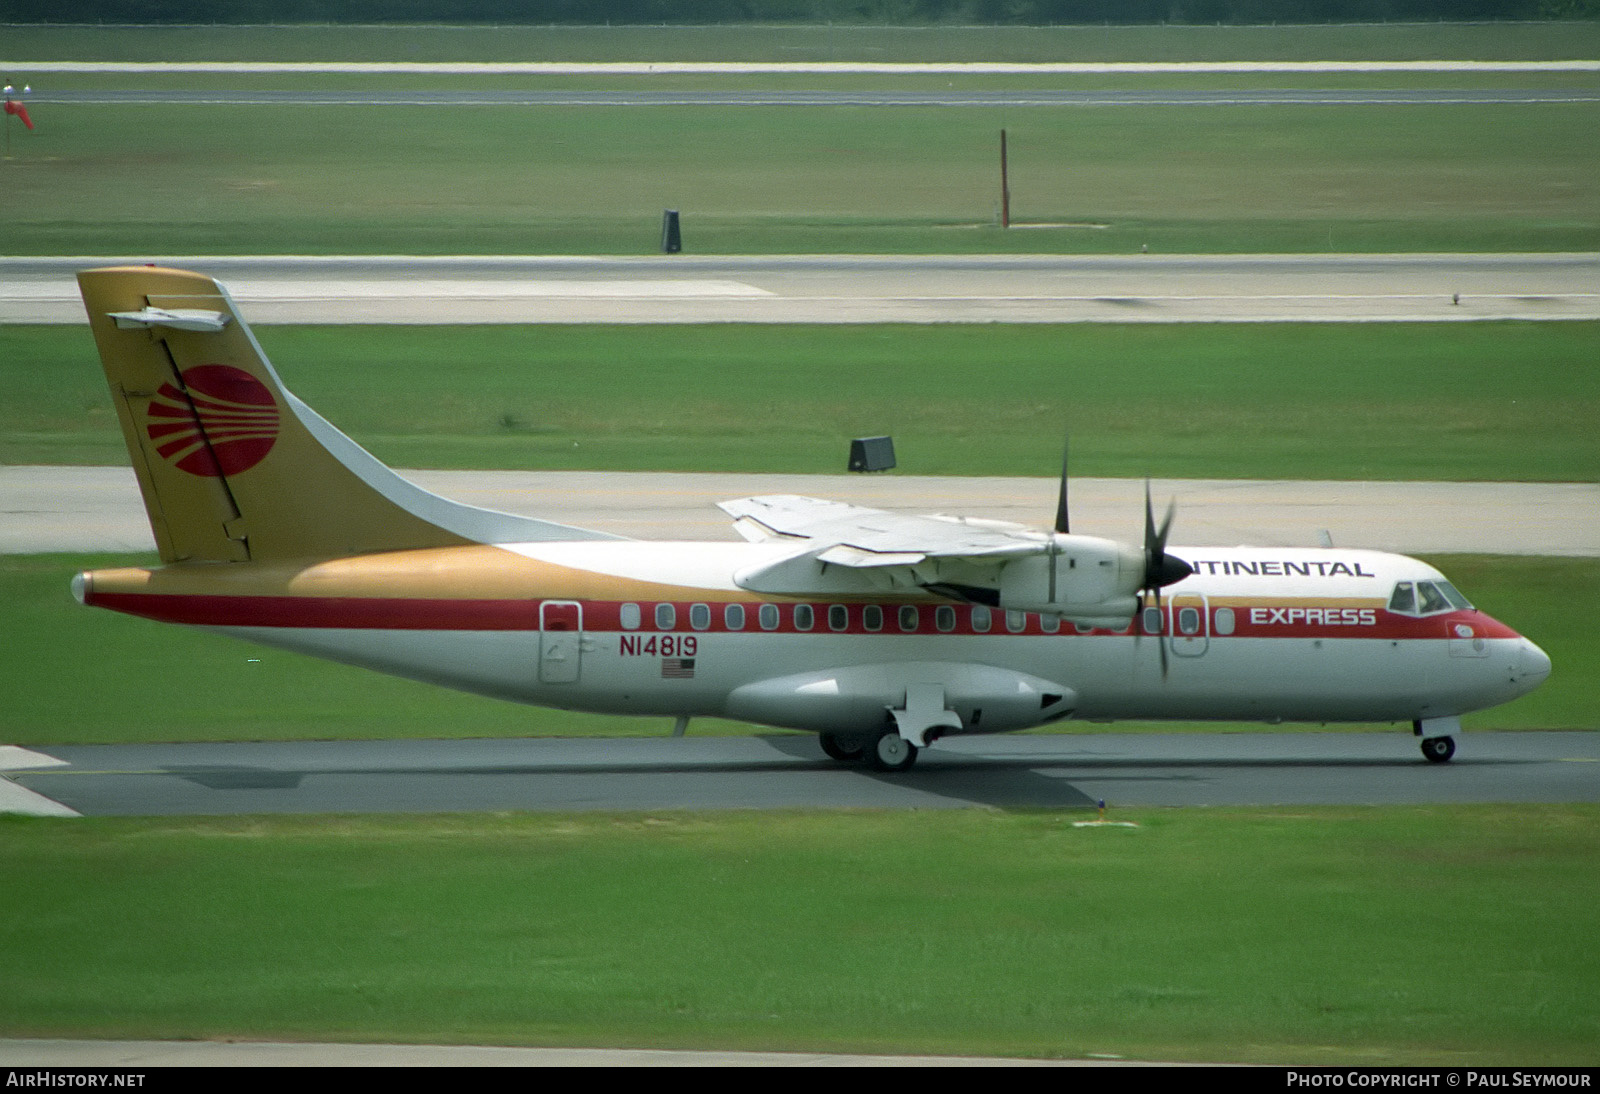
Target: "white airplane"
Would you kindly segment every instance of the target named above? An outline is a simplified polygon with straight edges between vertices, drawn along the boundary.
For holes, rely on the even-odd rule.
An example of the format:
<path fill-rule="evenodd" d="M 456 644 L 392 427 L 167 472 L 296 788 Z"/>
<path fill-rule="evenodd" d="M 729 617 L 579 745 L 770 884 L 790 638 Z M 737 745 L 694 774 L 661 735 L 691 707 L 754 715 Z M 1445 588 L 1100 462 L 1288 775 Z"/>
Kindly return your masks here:
<path fill-rule="evenodd" d="M 673 717 L 680 735 L 691 717 L 720 717 L 817 732 L 828 756 L 900 772 L 941 735 L 1014 731 L 1070 718 L 1411 723 L 1429 761 L 1449 760 L 1463 713 L 1504 703 L 1539 686 L 1551 662 L 1536 645 L 1474 607 L 1434 568 L 1404 556 L 1357 550 L 1171 547 L 1146 498 L 1144 543 L 1133 545 L 1069 532 L 1064 472 L 1054 530 L 1042 533 L 1009 523 L 900 515 L 798 496 L 753 497 L 721 504 L 747 542 L 646 542 L 462 505 L 423 491 L 392 472 L 286 390 L 222 287 L 200 274 L 149 266 L 83 271 L 79 283 L 164 566 L 86 571 L 72 582 L 79 602 L 238 637 L 481 694 L 563 709 Z"/>

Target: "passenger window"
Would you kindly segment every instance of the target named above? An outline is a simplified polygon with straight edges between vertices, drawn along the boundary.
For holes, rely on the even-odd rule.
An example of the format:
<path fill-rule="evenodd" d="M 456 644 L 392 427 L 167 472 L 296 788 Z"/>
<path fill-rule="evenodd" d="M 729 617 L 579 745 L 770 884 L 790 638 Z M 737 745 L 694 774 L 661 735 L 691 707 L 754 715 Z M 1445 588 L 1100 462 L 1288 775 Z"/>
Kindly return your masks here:
<path fill-rule="evenodd" d="M 1014 633 L 1021 633 L 1026 630 L 1027 620 L 1027 613 L 1019 611 L 1008 611 L 1006 613 L 1006 625 L 1009 632 Z"/>
<path fill-rule="evenodd" d="M 796 630 L 803 631 L 810 631 L 814 625 L 814 610 L 810 604 L 798 604 L 794 606 L 793 619 Z"/>
<path fill-rule="evenodd" d="M 878 605 L 868 605 L 863 610 L 863 623 L 866 630 L 874 632 L 881 631 L 883 624 L 883 608 Z"/>
<path fill-rule="evenodd" d="M 622 603 L 620 611 L 620 622 L 622 627 L 627 630 L 635 630 L 640 627 L 642 619 L 640 606 L 636 603 Z"/>
<path fill-rule="evenodd" d="M 727 630 L 732 631 L 740 631 L 744 629 L 745 623 L 745 610 L 742 604 L 727 604 L 724 611 L 724 623 Z"/>
<path fill-rule="evenodd" d="M 1158 635 L 1163 633 L 1163 613 L 1161 608 L 1154 606 L 1148 606 L 1143 611 L 1141 617 L 1141 627 L 1145 635 Z"/>
<path fill-rule="evenodd" d="M 709 606 L 703 603 L 691 604 L 689 615 L 691 628 L 698 631 L 703 631 L 709 628 L 711 620 L 711 612 Z"/>
<path fill-rule="evenodd" d="M 767 603 L 760 606 L 758 614 L 759 623 L 762 629 L 768 631 L 775 631 L 779 626 L 780 619 L 778 605 Z"/>
<path fill-rule="evenodd" d="M 658 630 L 670 630 L 674 628 L 676 620 L 676 613 L 675 606 L 670 603 L 661 603 L 656 605 L 655 612 L 655 622 Z"/>
<path fill-rule="evenodd" d="M 902 605 L 899 610 L 899 626 L 901 631 L 909 633 L 917 630 L 919 623 L 919 611 L 917 607 L 912 605 Z"/>
<path fill-rule="evenodd" d="M 971 608 L 970 623 L 973 631 L 977 633 L 986 633 L 992 628 L 992 612 L 987 606 L 974 606 Z"/>
<path fill-rule="evenodd" d="M 1184 607 L 1179 610 L 1178 617 L 1178 629 L 1180 634 L 1188 636 L 1196 635 L 1200 628 L 1200 617 L 1198 609 L 1191 607 Z"/>
<path fill-rule="evenodd" d="M 849 609 L 844 605 L 835 604 L 830 606 L 828 610 L 828 619 L 831 630 L 838 632 L 847 630 L 849 623 Z"/>
<path fill-rule="evenodd" d="M 956 623 L 956 613 L 953 607 L 946 605 L 939 605 L 935 611 L 935 620 L 936 628 L 941 632 L 949 632 L 954 630 Z"/>
<path fill-rule="evenodd" d="M 1223 636 L 1228 636 L 1234 633 L 1236 625 L 1235 612 L 1229 608 L 1218 608 L 1214 615 L 1214 633 Z"/>
<path fill-rule="evenodd" d="M 1044 633 L 1049 634 L 1054 634 L 1059 632 L 1061 624 L 1061 620 L 1058 616 L 1043 614 L 1041 613 L 1040 618 L 1041 628 Z"/>
<path fill-rule="evenodd" d="M 1395 588 L 1388 606 L 1390 612 L 1405 614 L 1415 614 L 1415 600 L 1412 582 L 1398 582 Z"/>
<path fill-rule="evenodd" d="M 1450 610 L 1450 604 L 1434 585 L 1430 582 L 1418 582 L 1417 589 L 1420 609 L 1423 614 L 1430 614 Z"/>

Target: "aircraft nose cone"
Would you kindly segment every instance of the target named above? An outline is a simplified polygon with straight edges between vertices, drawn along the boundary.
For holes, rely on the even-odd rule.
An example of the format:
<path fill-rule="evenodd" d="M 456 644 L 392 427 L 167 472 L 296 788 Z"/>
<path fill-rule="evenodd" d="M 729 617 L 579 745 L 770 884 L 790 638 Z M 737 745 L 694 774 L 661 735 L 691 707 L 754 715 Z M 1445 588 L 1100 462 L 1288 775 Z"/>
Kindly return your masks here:
<path fill-rule="evenodd" d="M 1514 658 L 1513 672 L 1516 679 L 1531 686 L 1536 685 L 1544 680 L 1551 672 L 1551 662 L 1547 654 L 1533 642 L 1523 638 Z"/>

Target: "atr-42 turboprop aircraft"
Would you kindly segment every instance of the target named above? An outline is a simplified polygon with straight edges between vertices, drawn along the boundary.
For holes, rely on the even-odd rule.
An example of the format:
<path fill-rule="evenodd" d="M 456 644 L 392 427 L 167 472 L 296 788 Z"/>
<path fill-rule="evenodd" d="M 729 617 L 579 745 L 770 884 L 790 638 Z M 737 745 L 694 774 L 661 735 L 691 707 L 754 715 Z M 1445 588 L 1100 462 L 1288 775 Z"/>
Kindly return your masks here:
<path fill-rule="evenodd" d="M 1069 532 L 1065 486 L 1052 532 L 1003 523 L 900 515 L 797 496 L 754 497 L 722 504 L 747 542 L 647 542 L 451 503 L 398 477 L 285 389 L 223 288 L 203 274 L 133 266 L 80 273 L 82 293 L 164 566 L 88 571 L 73 581 L 82 603 L 226 634 L 491 696 L 565 709 L 674 717 L 678 734 L 694 715 L 817 731 L 829 756 L 902 771 L 938 736 L 1019 730 L 1068 718 L 1410 722 L 1429 761 L 1449 760 L 1462 713 L 1506 702 L 1537 687 L 1551 666 L 1539 647 L 1470 605 L 1433 567 L 1403 556 L 1356 550 L 1166 547 L 1171 515 L 1157 528 L 1147 497 L 1142 546 Z"/>

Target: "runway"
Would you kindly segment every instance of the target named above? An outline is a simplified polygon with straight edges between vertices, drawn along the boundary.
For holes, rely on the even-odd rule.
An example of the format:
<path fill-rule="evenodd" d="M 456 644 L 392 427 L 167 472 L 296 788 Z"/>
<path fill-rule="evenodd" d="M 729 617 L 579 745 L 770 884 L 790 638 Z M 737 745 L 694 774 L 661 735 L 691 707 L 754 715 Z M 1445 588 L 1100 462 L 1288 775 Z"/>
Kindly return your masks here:
<path fill-rule="evenodd" d="M 1543 105 L 1600 102 L 1600 92 L 1582 88 L 1398 88 L 1376 89 L 1232 88 L 1193 90 L 1098 89 L 1086 90 L 1046 87 L 1025 89 L 895 90 L 886 88 L 753 90 L 749 89 L 548 89 L 542 88 L 330 90 L 302 89 L 53 89 L 30 98 L 29 103 L 79 105 L 213 105 L 471 107 L 489 106 L 628 107 L 694 106 L 699 107 L 1067 107 L 1170 106 L 1203 107 L 1268 105 L 1287 106 Z"/>
<path fill-rule="evenodd" d="M 1174 546 L 1317 546 L 1325 531 L 1336 545 L 1414 554 L 1473 553 L 1600 556 L 1600 483 L 1481 483 L 1152 480 L 1152 494 L 1177 502 Z M 477 506 L 550 519 L 643 540 L 737 540 L 729 518 L 714 506 L 719 501 L 762 494 L 795 493 L 897 511 L 981 517 L 1044 527 L 1054 514 L 1057 481 L 1044 478 L 946 477 L 899 475 L 787 475 L 587 472 L 435 471 L 402 472 L 429 491 Z M 0 467 L 0 554 L 154 551 L 154 544 L 133 472 L 129 467 Z M 1126 540 L 1141 532 L 1144 484 L 1141 480 L 1076 478 L 1070 482 L 1074 530 Z"/>
<path fill-rule="evenodd" d="M 1088 732 L 947 739 L 924 751 L 913 771 L 892 776 L 826 759 L 810 734 L 669 738 L 665 719 L 662 738 L 319 742 L 66 746 L 37 749 L 25 760 L 12 749 L 6 778 L 27 793 L 85 816 L 161 816 L 222 814 L 740 809 L 942 809 L 966 807 L 1076 809 L 1134 807 L 1600 801 L 1600 733 L 1466 733 L 1451 764 L 1429 764 L 1408 733 L 1125 734 Z"/>
<path fill-rule="evenodd" d="M 637 256 L 171 256 L 145 255 L 0 258 L 0 323 L 85 323 L 73 275 L 94 266 L 153 263 L 207 272 L 225 283 L 252 323 L 649 323 L 728 322 L 786 323 L 1418 321 L 1600 319 L 1600 253 L 1557 254 L 1223 255 Z M 1020 224 L 1013 232 L 1093 232 L 1095 224 Z M 692 249 L 693 213 L 687 213 L 683 228 Z M 976 224 L 951 224 L 952 233 L 990 227 Z"/>

